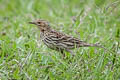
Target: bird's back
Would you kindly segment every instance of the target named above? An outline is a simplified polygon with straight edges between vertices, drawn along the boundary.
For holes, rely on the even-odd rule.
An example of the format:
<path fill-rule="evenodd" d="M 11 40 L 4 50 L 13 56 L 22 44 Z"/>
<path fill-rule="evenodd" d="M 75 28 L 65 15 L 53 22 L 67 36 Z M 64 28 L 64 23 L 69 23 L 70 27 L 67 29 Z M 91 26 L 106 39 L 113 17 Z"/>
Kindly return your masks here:
<path fill-rule="evenodd" d="M 46 46 L 47 45 L 49 48 L 56 49 L 62 49 L 63 50 L 64 49 L 65 50 L 77 48 L 81 46 L 83 46 L 81 45 L 85 42 L 79 40 L 79 39 L 73 37 L 68 35 L 66 35 L 62 33 L 58 32 L 54 30 L 51 30 L 51 31 L 44 33 L 40 34 L 42 35 L 42 40 Z"/>

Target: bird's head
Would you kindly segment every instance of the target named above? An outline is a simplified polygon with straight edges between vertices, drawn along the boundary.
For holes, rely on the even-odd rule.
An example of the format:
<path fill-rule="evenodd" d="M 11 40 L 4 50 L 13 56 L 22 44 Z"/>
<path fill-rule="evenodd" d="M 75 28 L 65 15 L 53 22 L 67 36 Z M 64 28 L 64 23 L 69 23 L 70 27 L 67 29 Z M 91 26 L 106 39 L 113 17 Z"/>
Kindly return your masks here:
<path fill-rule="evenodd" d="M 49 23 L 47 21 L 39 19 L 40 20 L 36 20 L 28 23 L 33 24 L 34 24 L 41 30 L 45 30 L 50 29 Z"/>

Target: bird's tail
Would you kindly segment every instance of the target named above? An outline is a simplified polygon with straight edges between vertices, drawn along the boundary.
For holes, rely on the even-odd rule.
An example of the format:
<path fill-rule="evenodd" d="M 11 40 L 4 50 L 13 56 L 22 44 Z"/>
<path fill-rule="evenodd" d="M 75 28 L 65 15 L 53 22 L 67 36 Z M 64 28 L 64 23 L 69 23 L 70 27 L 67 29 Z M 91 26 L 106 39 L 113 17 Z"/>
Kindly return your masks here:
<path fill-rule="evenodd" d="M 101 45 L 98 43 L 94 44 L 84 43 L 81 45 L 79 46 L 82 47 L 95 47 L 102 48 L 106 51 L 111 52 L 109 53 L 114 53 L 114 52 L 106 48 L 102 45 Z"/>
<path fill-rule="evenodd" d="M 97 43 L 95 44 L 86 43 L 82 43 L 81 45 L 80 43 L 80 47 L 103 47 Z"/>

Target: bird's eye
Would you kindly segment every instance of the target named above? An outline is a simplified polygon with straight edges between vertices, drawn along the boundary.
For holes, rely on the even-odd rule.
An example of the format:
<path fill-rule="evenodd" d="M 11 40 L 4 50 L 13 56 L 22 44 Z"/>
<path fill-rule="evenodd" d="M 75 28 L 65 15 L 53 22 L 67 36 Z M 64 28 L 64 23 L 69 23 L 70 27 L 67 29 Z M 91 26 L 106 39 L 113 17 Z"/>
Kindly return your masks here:
<path fill-rule="evenodd" d="M 39 25 L 41 22 L 38 22 Z"/>

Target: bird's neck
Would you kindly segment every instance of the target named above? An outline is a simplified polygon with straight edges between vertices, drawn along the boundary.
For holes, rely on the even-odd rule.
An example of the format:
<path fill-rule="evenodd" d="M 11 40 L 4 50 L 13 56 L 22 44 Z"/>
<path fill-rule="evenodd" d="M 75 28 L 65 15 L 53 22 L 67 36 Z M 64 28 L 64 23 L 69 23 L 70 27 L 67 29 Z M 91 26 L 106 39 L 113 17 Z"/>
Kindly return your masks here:
<path fill-rule="evenodd" d="M 51 30 L 51 28 L 49 27 L 41 27 L 39 28 L 42 33 L 43 31 L 43 33 Z"/>
<path fill-rule="evenodd" d="M 42 40 L 43 38 L 43 41 L 46 36 L 49 37 L 48 35 L 50 34 L 52 30 L 50 29 L 40 29 L 40 36 Z"/>
<path fill-rule="evenodd" d="M 45 35 L 47 33 L 51 32 L 53 30 L 49 27 L 47 28 L 40 28 L 40 32 Z"/>

